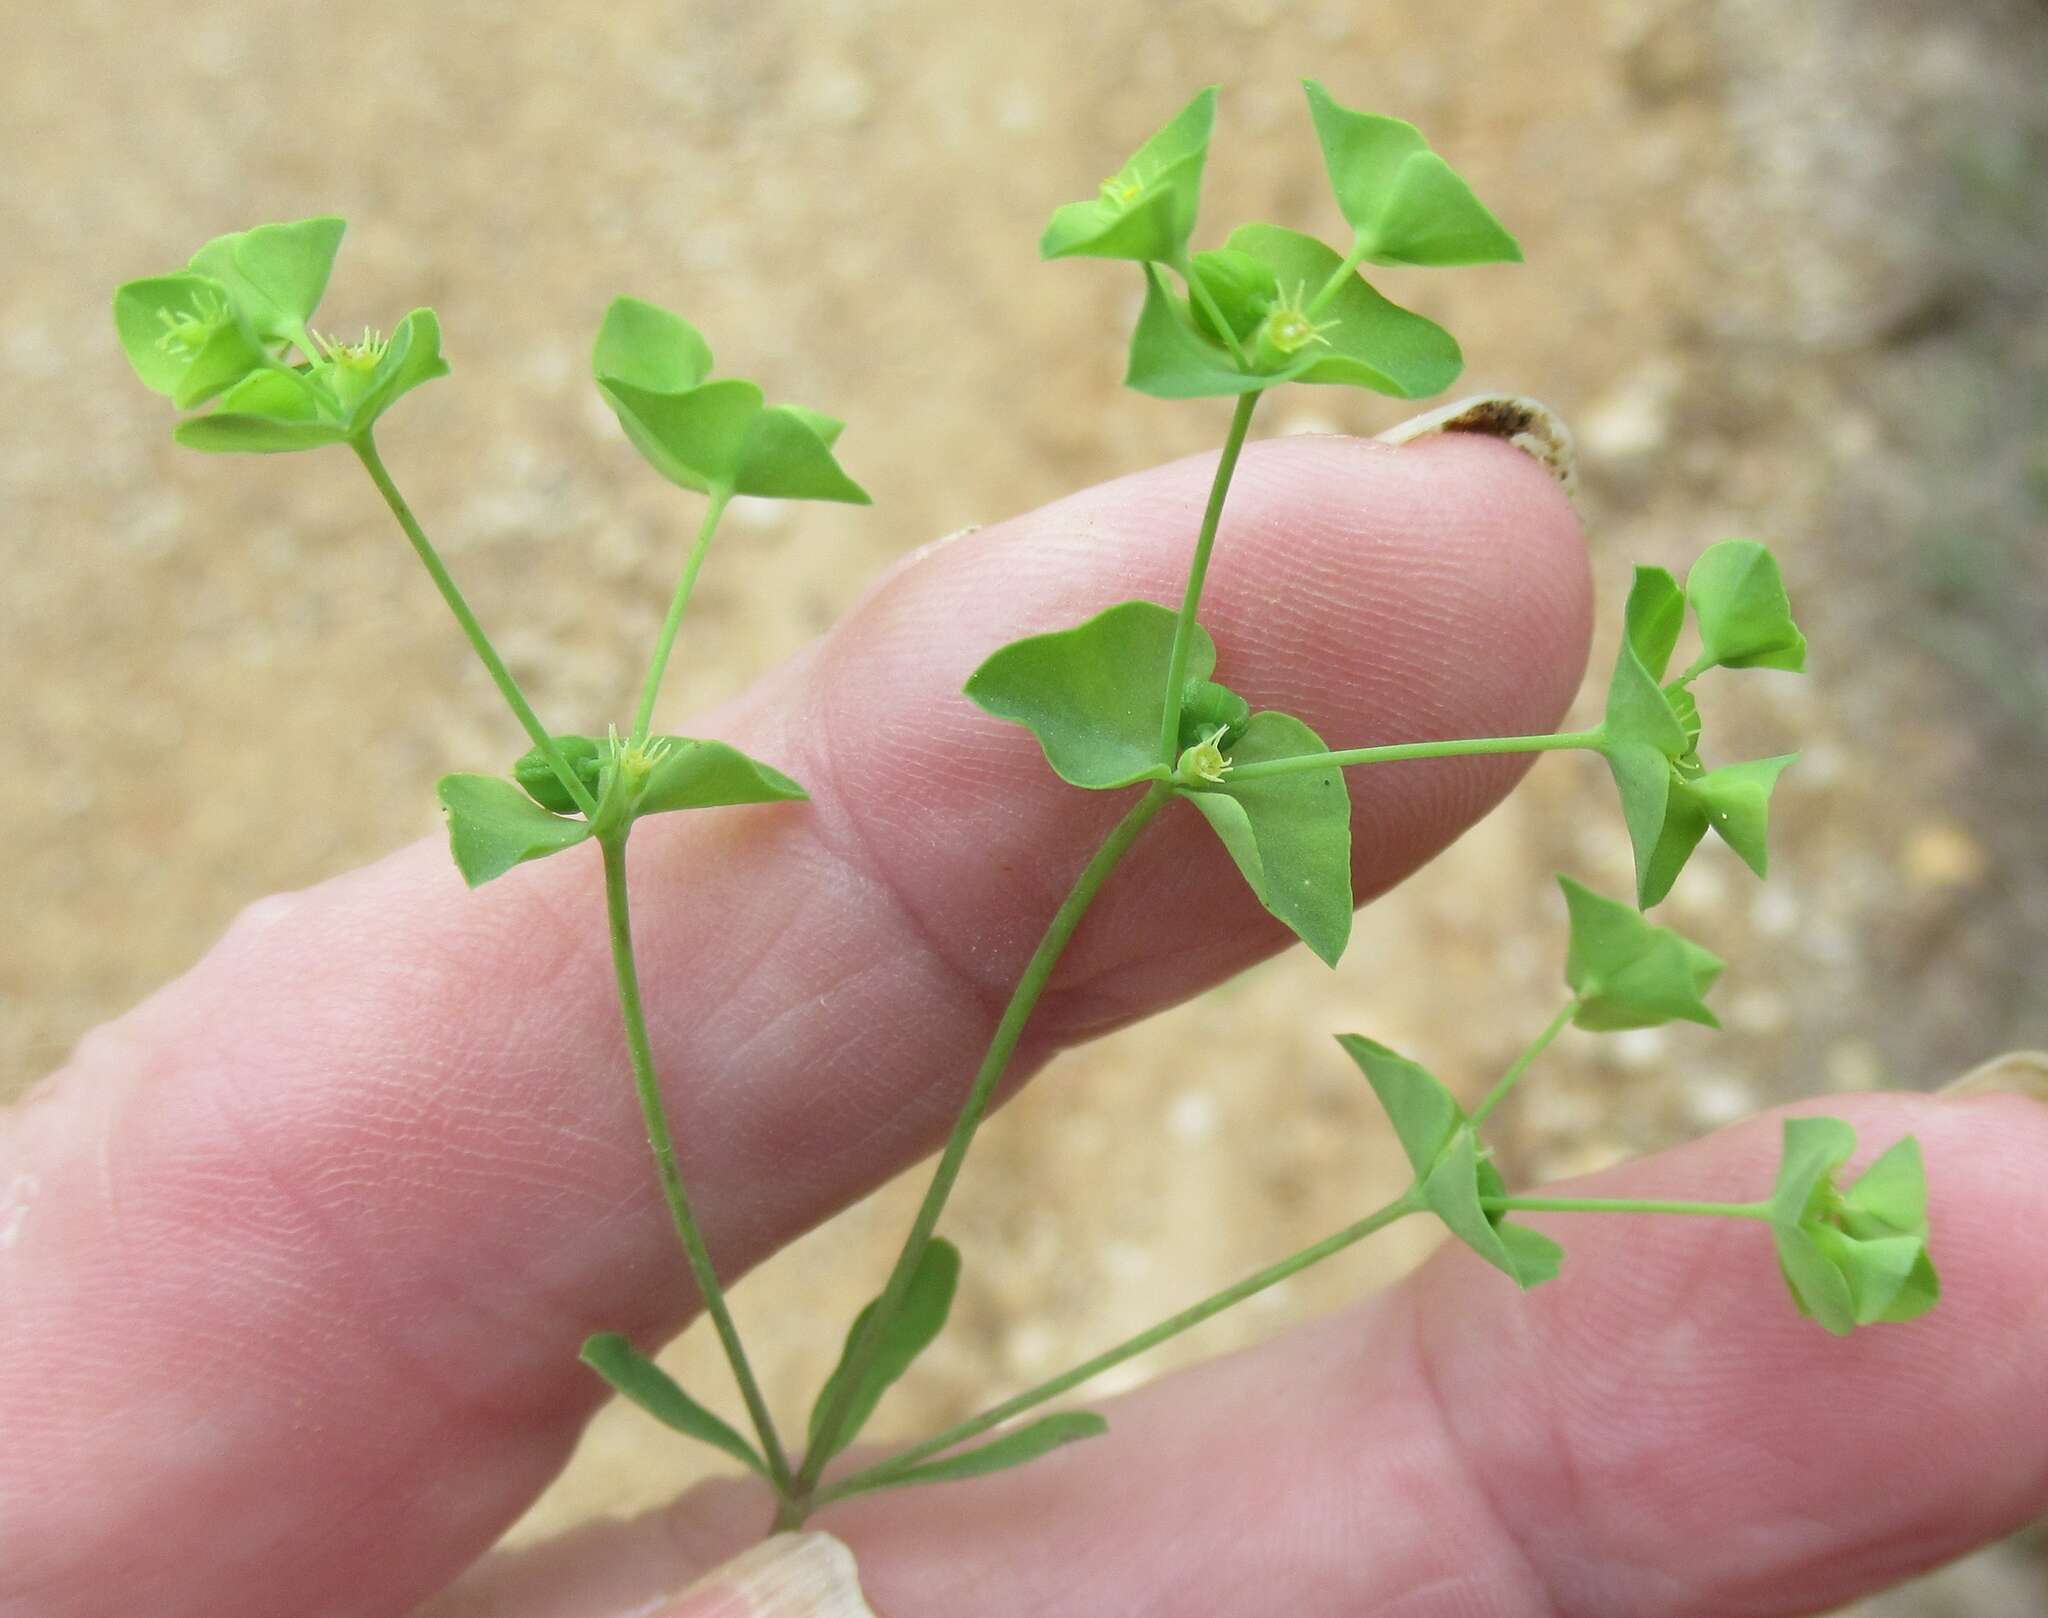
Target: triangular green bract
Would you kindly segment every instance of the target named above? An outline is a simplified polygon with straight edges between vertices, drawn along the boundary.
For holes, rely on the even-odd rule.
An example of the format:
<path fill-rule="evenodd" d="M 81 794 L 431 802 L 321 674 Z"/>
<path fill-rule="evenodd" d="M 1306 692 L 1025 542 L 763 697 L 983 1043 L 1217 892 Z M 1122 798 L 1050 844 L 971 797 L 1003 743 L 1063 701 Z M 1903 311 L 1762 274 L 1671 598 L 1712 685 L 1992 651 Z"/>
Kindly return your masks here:
<path fill-rule="evenodd" d="M 829 450 L 843 423 L 791 406 L 767 406 L 748 425 L 732 484 L 735 493 L 766 498 L 818 500 L 857 504 L 872 503 L 867 492 L 844 473 Z M 820 430 L 820 422 L 829 426 L 829 434 Z"/>
<path fill-rule="evenodd" d="M 1223 347 L 1195 327 L 1186 299 L 1166 286 L 1158 269 L 1145 266 L 1146 297 L 1131 337 L 1124 386 L 1153 397 L 1171 399 L 1232 396 L 1273 386 L 1286 376 L 1241 369 Z M 1306 358 L 1295 370 L 1307 369 Z"/>
<path fill-rule="evenodd" d="M 346 226 L 339 217 L 316 217 L 294 222 L 269 224 L 212 239 L 193 255 L 188 268 L 221 282 L 246 314 L 258 335 L 267 341 L 308 341 L 307 324 L 323 296 Z"/>
<path fill-rule="evenodd" d="M 1792 619 L 1789 600 L 1776 559 L 1768 548 L 1751 540 L 1722 541 L 1704 551 L 1688 573 L 1685 589 L 1699 624 L 1702 649 L 1692 671 L 1718 666 L 1733 668 L 1763 667 L 1795 672 L 1803 671 L 1806 640 Z"/>
<path fill-rule="evenodd" d="M 1350 878 L 1350 804 L 1343 769 L 1332 766 L 1236 782 L 1226 773 L 1219 784 L 1181 791 L 1211 823 L 1259 900 L 1334 968 L 1348 941 L 1354 908 Z M 1324 744 L 1304 722 L 1283 713 L 1264 712 L 1252 715 L 1228 754 L 1232 767 L 1326 752 Z"/>
<path fill-rule="evenodd" d="M 1836 1188 L 1832 1176 L 1854 1151 L 1856 1135 L 1848 1124 L 1828 1117 L 1787 1120 L 1780 1171 L 1768 1211 L 1782 1270 L 1800 1310 L 1837 1335 L 1864 1325 L 1917 1318 L 1938 1303 L 1941 1285 L 1926 1250 L 1925 1184 L 1918 1143 L 1908 1136 L 1883 1154 L 1846 1194 Z"/>
<path fill-rule="evenodd" d="M 546 810 L 507 779 L 475 774 L 454 774 L 441 778 L 436 791 L 448 821 L 453 857 L 466 882 L 473 889 L 524 862 L 554 854 L 589 839 L 593 829 L 588 821 L 562 818 Z"/>
<path fill-rule="evenodd" d="M 1624 614 L 1625 634 L 1653 683 L 1663 679 L 1684 622 L 1686 595 L 1672 574 L 1662 567 L 1636 567 Z"/>
<path fill-rule="evenodd" d="M 1351 274 L 1315 318 L 1318 326 L 1333 322 L 1288 365 L 1286 375 L 1306 383 L 1357 386 L 1403 399 L 1421 398 L 1449 388 L 1462 370 L 1462 355 L 1456 340 L 1441 326 L 1386 299 L 1361 278 Z M 1341 256 L 1316 239 L 1274 224 L 1249 224 L 1236 229 L 1226 245 L 1266 263 L 1284 294 L 1303 292 L 1310 301 L 1341 266 Z M 1300 358 L 1313 357 L 1306 369 L 1295 370 Z"/>
<path fill-rule="evenodd" d="M 622 295 L 609 304 L 593 348 L 592 373 L 601 381 L 617 381 L 654 392 L 677 393 L 696 387 L 709 377 L 714 358 L 706 340 L 690 322 L 663 307 Z"/>
<path fill-rule="evenodd" d="M 1246 340 L 1257 329 L 1281 292 L 1271 267 L 1248 253 L 1226 248 L 1194 254 L 1189 267 L 1191 284 L 1205 291 L 1235 337 Z M 1200 334 L 1220 343 L 1224 332 L 1215 326 L 1202 300 L 1194 297 L 1189 311 Z"/>
<path fill-rule="evenodd" d="M 254 372 L 223 394 L 213 412 L 179 422 L 173 430 L 174 440 L 185 447 L 212 453 L 283 453 L 308 450 L 346 441 L 348 429 L 331 414 L 332 403 L 302 371 L 263 370 Z"/>
<path fill-rule="evenodd" d="M 515 781 L 543 807 L 559 815 L 577 812 L 578 806 L 538 747 L 529 750 L 515 762 L 512 771 Z M 600 790 L 602 771 L 611 754 L 607 743 L 586 736 L 566 734 L 553 737 L 560 754 L 594 798 Z"/>
<path fill-rule="evenodd" d="M 621 380 L 599 379 L 600 390 L 616 412 L 630 441 L 662 476 L 684 488 L 704 494 L 715 487 L 734 489 L 749 426 L 763 408 L 763 395 L 757 384 L 740 379 L 722 379 L 678 392 L 655 392 Z"/>
<path fill-rule="evenodd" d="M 939 1334 L 950 1311 L 962 1263 L 957 1248 L 942 1238 L 932 1237 L 920 1255 L 900 1307 L 886 1325 L 881 1343 L 871 1354 L 827 1454 L 836 1454 L 857 1437 L 882 1397 Z M 810 1417 L 810 1442 L 815 1449 L 821 1438 L 821 1424 L 828 1410 L 836 1404 L 850 1372 L 850 1360 L 876 1308 L 873 1301 L 862 1309 L 849 1331 L 839 1362 L 819 1393 Z"/>
<path fill-rule="evenodd" d="M 117 288 L 113 302 L 114 322 L 126 357 L 145 387 L 169 397 L 180 410 L 201 405 L 272 361 L 248 319 L 219 280 L 188 272 L 130 281 Z"/>
<path fill-rule="evenodd" d="M 1449 266 L 1522 260 L 1520 246 L 1412 125 L 1397 119 L 1358 112 L 1340 105 L 1315 80 L 1303 80 L 1312 117 L 1338 203 L 1368 261 L 1388 265 Z"/>
<path fill-rule="evenodd" d="M 1759 877 L 1767 876 L 1768 858 L 1767 838 L 1769 801 L 1778 776 L 1798 755 L 1786 755 L 1720 767 L 1684 784 L 1684 791 L 1695 800 L 1718 834 Z"/>
<path fill-rule="evenodd" d="M 1484 1208 L 1484 1200 L 1504 1198 L 1505 1188 L 1497 1169 L 1483 1156 L 1466 1114 L 1449 1090 L 1426 1069 L 1379 1043 L 1354 1035 L 1340 1035 L 1337 1040 L 1365 1074 L 1386 1111 L 1417 1178 L 1425 1203 L 1458 1239 L 1526 1290 L 1557 1275 L 1563 1250 L 1543 1234 L 1508 1222 L 1501 1213 Z"/>
<path fill-rule="evenodd" d="M 1608 692 L 1600 748 L 1615 779 L 1631 839 L 1638 880 L 1638 903 L 1646 907 L 1660 898 L 1652 872 L 1662 877 L 1671 850 L 1662 866 L 1657 862 L 1672 786 L 1672 762 L 1692 751 L 1693 739 L 1656 679 L 1676 637 L 1669 614 L 1675 584 L 1663 569 L 1637 568 L 1626 614 L 1627 631 L 1622 638 Z M 1658 667 L 1645 660 L 1646 651 Z"/>
<path fill-rule="evenodd" d="M 1655 1026 L 1681 1018 L 1715 1028 L 1719 1023 L 1702 998 L 1724 969 L 1722 960 L 1670 929 L 1649 923 L 1634 906 L 1604 897 L 1566 876 L 1557 878 L 1569 909 L 1570 935 L 1565 976 L 1579 1003 L 1572 1020 L 1575 1026 L 1596 1032 Z"/>
<path fill-rule="evenodd" d="M 427 382 L 449 374 L 450 367 L 441 354 L 439 320 L 432 309 L 420 308 L 409 312 L 394 331 L 362 394 L 348 411 L 347 427 L 350 438 L 364 434 L 400 397 Z"/>
<path fill-rule="evenodd" d="M 667 737 L 656 740 L 666 744 L 632 803 L 632 814 L 637 817 L 689 809 L 808 799 L 804 788 L 787 776 L 724 742 Z"/>
<path fill-rule="evenodd" d="M 1074 785 L 1098 789 L 1122 787 L 1166 773 L 1158 753 L 1164 720 L 1164 697 L 1177 615 L 1156 603 L 1134 601 L 1117 604 L 1074 628 L 1033 636 L 1009 644 L 988 657 L 965 684 L 965 694 L 987 712 L 1032 730 L 1057 774 Z M 1186 669 L 1189 681 L 1206 680 L 1215 667 L 1215 647 L 1207 633 L 1196 624 L 1187 650 Z"/>
<path fill-rule="evenodd" d="M 765 1478 L 769 1475 L 767 1466 L 753 1446 L 729 1424 L 687 1394 L 654 1360 L 638 1352 L 623 1335 L 603 1332 L 586 1339 L 579 1356 L 619 1394 L 672 1429 L 713 1446 Z"/>
<path fill-rule="evenodd" d="M 1099 197 L 1062 206 L 1054 214 L 1041 239 L 1040 252 L 1045 260 L 1078 255 L 1179 263 L 1185 256 L 1197 214 L 1204 161 L 1214 122 L 1216 92 L 1212 86 L 1200 92 L 1103 185 Z"/>

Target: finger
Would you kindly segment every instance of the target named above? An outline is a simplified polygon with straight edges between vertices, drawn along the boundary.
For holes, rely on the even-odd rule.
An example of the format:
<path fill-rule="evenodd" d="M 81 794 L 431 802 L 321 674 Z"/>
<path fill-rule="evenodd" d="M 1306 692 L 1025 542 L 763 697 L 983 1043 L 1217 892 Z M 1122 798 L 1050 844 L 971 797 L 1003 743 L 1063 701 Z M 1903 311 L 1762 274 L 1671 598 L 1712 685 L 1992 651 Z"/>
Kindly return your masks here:
<path fill-rule="evenodd" d="M 591 1328 L 658 1335 L 690 1295 L 663 1218 L 625 1074 L 592 855 L 581 849 L 466 895 L 439 847 L 423 845 L 349 877 L 254 907 L 194 972 L 83 1045 L 64 1077 L 6 1125 L 16 1237 L 0 1255 L 0 1308 L 33 1328 L 0 1364 L 0 1429 L 8 1433 L 0 1614 L 102 1611 L 135 1591 L 158 1613 L 397 1612 L 482 1547 L 558 1467 L 598 1391 L 572 1353 Z M 954 1109 L 1004 993 L 1073 873 L 1123 805 L 1052 783 L 1028 735 L 982 717 L 957 695 L 961 677 L 997 644 L 1136 595 L 1172 600 L 1210 468 L 1198 460 L 1103 487 L 946 548 L 894 574 L 832 635 L 705 725 L 806 780 L 813 805 L 652 821 L 634 838 L 639 935 L 658 1057 L 713 1251 L 733 1273 L 930 1147 Z M 1577 685 L 1587 632 L 1586 566 L 1571 514 L 1535 464 L 1499 445 L 1462 439 L 1395 450 L 1324 439 L 1263 444 L 1247 455 L 1223 530 L 1207 613 L 1239 689 L 1300 714 L 1336 742 L 1541 729 Z M 1104 893 L 1035 1025 L 1025 1065 L 1066 1041 L 1185 995 L 1281 943 L 1193 816 L 1173 812 Z M 1360 892 L 1384 888 L 1451 838 L 1513 782 L 1517 761 L 1473 761 L 1376 771 L 1358 785 Z"/>
<path fill-rule="evenodd" d="M 1764 1229 L 1738 1222 L 1532 1215 L 1568 1244 L 1563 1277 L 1525 1296 L 1461 1248 L 1447 1248 L 1406 1283 L 1354 1310 L 1108 1404 L 1109 1434 L 995 1478 L 852 1500 L 814 1520 L 853 1547 L 872 1607 L 895 1618 L 974 1612 L 978 1618 L 1031 1618 L 1076 1611 L 1170 1618 L 1192 1612 L 1428 1618 L 1776 1618 L 1819 1611 L 1948 1559 L 2048 1511 L 2048 1311 L 2038 1281 L 2048 1260 L 2048 1111 L 2032 1100 L 1865 1097 L 1841 1105 L 1873 1151 L 1910 1130 L 1924 1146 L 1944 1300 L 1930 1318 L 1835 1339 L 1793 1313 Z M 654 1515 L 481 1567 L 432 1610 L 435 1618 L 609 1618 L 678 1588 L 760 1531 L 762 1497 L 719 1484 Z M 1777 1158 L 1778 1122 L 1763 1117 L 1701 1143 L 1583 1182 L 1575 1194 L 1727 1196 L 1768 1185 Z"/>

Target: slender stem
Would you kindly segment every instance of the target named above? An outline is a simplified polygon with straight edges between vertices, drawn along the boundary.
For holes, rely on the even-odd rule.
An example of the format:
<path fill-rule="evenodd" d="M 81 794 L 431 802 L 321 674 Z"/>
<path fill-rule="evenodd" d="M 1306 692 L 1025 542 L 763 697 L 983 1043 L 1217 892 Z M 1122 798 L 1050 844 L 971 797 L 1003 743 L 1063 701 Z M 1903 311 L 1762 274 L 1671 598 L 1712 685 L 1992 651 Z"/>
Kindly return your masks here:
<path fill-rule="evenodd" d="M 632 939 L 626 874 L 625 831 L 599 838 L 603 852 L 610 937 L 619 1001 L 643 1120 L 671 1217 L 706 1310 L 711 1316 L 760 1441 L 777 1492 L 787 1498 L 790 1486 L 790 1465 L 745 1351 L 689 1201 L 660 1090 L 642 1006 Z"/>
<path fill-rule="evenodd" d="M 1078 878 L 1047 928 L 1017 984 L 994 1033 L 897 1260 L 859 1341 L 850 1347 L 836 1397 L 819 1414 L 816 1437 L 794 1484 L 800 1509 L 816 1488 L 820 1473 L 835 1449 L 853 1400 L 890 1324 L 900 1309 L 912 1277 L 956 1181 L 970 1145 L 1027 1022 L 1065 948 L 1105 880 L 1151 820 L 1175 794 L 1165 783 L 1153 783 L 1110 833 Z"/>
<path fill-rule="evenodd" d="M 1190 568 L 1170 654 L 1161 737 L 1161 759 L 1170 771 L 1179 759 L 1179 730 L 1188 653 L 1206 574 L 1227 493 L 1261 392 L 1256 390 L 1239 396 L 1212 484 Z"/>
<path fill-rule="evenodd" d="M 716 529 L 733 493 L 729 488 L 714 488 L 699 530 L 673 596 L 646 675 L 632 733 L 632 745 L 638 747 L 647 741 L 657 696 L 690 595 Z"/>
<path fill-rule="evenodd" d="M 1580 1008 L 1581 1001 L 1574 996 L 1535 1039 L 1522 1051 L 1471 1115 L 1471 1123 L 1476 1128 L 1510 1092 L 1516 1083 L 1533 1063 L 1560 1034 Z"/>
<path fill-rule="evenodd" d="M 596 799 L 567 762 L 550 733 L 544 727 L 494 647 L 386 469 L 370 433 L 364 432 L 350 443 L 505 700 L 576 805 L 590 818 L 597 809 Z"/>
<path fill-rule="evenodd" d="M 1481 1206 L 1489 1211 L 1522 1212 L 1570 1212 L 1681 1215 L 1738 1218 L 1766 1221 L 1772 1216 L 1767 1203 L 1722 1203 L 1687 1201 L 1526 1196 L 1481 1198 Z"/>
<path fill-rule="evenodd" d="M 1208 287 L 1195 274 L 1190 260 L 1184 258 L 1173 265 L 1188 286 L 1191 297 L 1199 304 L 1224 342 L 1239 370 L 1251 371 L 1251 363 L 1239 340 Z"/>
<path fill-rule="evenodd" d="M 1311 301 L 1305 312 L 1307 318 L 1312 321 L 1316 315 L 1322 312 L 1339 291 L 1356 273 L 1365 256 L 1366 244 L 1362 241 L 1355 241 L 1354 246 Z"/>
<path fill-rule="evenodd" d="M 819 1496 L 819 1504 L 850 1494 L 984 1433 L 1043 1402 L 1063 1394 L 1360 1241 L 1423 1206 L 1414 1189 L 1374 1213 L 1215 1294 L 1061 1374 L 839 1482 Z"/>
<path fill-rule="evenodd" d="M 1386 745 L 1268 760 L 1232 768 L 1231 783 L 1304 771 L 1411 760 L 1589 748 L 1599 747 L 1605 735 L 1598 729 L 1590 731 L 1508 737 L 1466 739 Z"/>

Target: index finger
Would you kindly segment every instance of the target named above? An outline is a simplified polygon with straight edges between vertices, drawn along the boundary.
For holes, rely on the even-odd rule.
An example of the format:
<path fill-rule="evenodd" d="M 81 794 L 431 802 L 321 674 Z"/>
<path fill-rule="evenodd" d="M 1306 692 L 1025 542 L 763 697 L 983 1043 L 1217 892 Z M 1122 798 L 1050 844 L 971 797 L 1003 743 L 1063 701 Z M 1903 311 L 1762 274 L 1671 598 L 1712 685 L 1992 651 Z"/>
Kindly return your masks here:
<path fill-rule="evenodd" d="M 557 1469 L 600 1391 L 573 1355 L 591 1329 L 654 1335 L 681 1319 L 692 1294 L 664 1221 L 625 1073 L 593 863 L 576 851 L 469 896 L 437 847 L 423 845 L 317 889 L 254 906 L 195 971 L 82 1045 L 68 1072 L 5 1124 L 13 1182 L 34 1187 L 0 1267 L 0 1303 L 17 1343 L 0 1364 L 0 1423 L 11 1452 L 0 1494 L 0 1609 L 81 1615 L 139 1602 L 161 1614 L 398 1613 L 479 1552 Z M 1094 489 L 921 559 L 874 590 L 840 629 L 701 727 L 787 768 L 813 790 L 813 806 L 651 821 L 635 842 L 642 960 L 658 1057 L 707 1238 L 727 1274 L 742 1269 L 928 1148 L 954 1112 L 1003 994 L 1075 870 L 1124 805 L 1053 781 L 1030 740 L 958 698 L 960 680 L 993 646 L 1134 595 L 1173 600 L 1210 468 L 1201 459 Z M 1457 439 L 1401 449 L 1301 439 L 1253 446 L 1231 499 L 1205 613 L 1237 689 L 1302 716 L 1335 743 L 1542 730 L 1563 710 L 1582 671 L 1588 619 L 1585 559 L 1570 511 L 1537 465 L 1499 444 Z M 1075 943 L 1031 1032 L 1024 1060 L 1187 995 L 1285 942 L 1191 815 L 1172 813 L 1119 872 Z M 1519 761 L 1475 758 L 1371 772 L 1355 784 L 1357 890 L 1370 896 L 1429 858 L 1509 787 Z"/>

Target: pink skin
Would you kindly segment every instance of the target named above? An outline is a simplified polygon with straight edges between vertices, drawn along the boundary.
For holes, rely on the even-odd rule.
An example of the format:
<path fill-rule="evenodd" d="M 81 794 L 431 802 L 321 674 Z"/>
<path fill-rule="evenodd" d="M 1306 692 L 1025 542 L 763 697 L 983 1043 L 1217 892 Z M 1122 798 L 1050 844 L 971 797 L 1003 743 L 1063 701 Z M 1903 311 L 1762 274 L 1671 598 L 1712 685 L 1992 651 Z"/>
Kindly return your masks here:
<path fill-rule="evenodd" d="M 580 850 L 466 895 L 439 846 L 422 845 L 311 890 L 254 906 L 194 971 L 83 1043 L 67 1070 L 0 1126 L 0 1183 L 27 1189 L 1 1268 L 0 1616 L 403 1614 L 474 1558 L 559 1467 L 599 1391 L 573 1352 L 593 1328 L 653 1339 L 682 1321 L 690 1288 L 659 1205 L 625 1074 L 591 851 Z M 2048 1401 L 2039 1289 L 2042 1194 L 2021 1167 L 2048 1127 L 2017 1104 L 1872 1103 L 1886 1137 L 1909 1111 L 1935 1162 L 1969 1160 L 1987 1182 L 1939 1208 L 1952 1297 L 1934 1322 L 1839 1344 L 1784 1314 L 1747 1231 L 1576 1225 L 1569 1278 L 1526 1304 L 1452 1258 L 1364 1313 L 1126 1400 L 1111 1439 L 1004 1480 L 839 1512 L 886 1613 L 1067 1611 L 1077 1590 L 1128 1588 L 1100 1610 L 1172 1612 L 1231 1589 L 1235 1611 L 1444 1613 L 1603 1612 L 1783 1612 L 1954 1551 L 2048 1504 L 2029 1446 Z M 957 697 L 961 677 L 993 646 L 1135 594 L 1173 601 L 1209 467 L 1197 460 L 1103 487 L 913 561 L 874 589 L 835 633 L 693 730 L 730 738 L 806 781 L 815 805 L 668 817 L 635 836 L 637 917 L 657 1053 L 713 1251 L 734 1275 L 935 1144 L 1036 932 L 1121 805 L 1051 781 L 1029 738 Z M 1335 744 L 1547 729 L 1577 687 L 1588 630 L 1587 565 L 1571 514 L 1534 464 L 1496 443 L 1450 440 L 1400 449 L 1298 439 L 1253 447 L 1232 497 L 1205 612 L 1235 686 L 1305 718 Z M 1283 944 L 1191 815 L 1171 811 L 1110 885 L 1055 980 L 1020 1065 L 1191 993 Z M 1355 775 L 1361 895 L 1383 891 L 1451 839 L 1514 783 L 1520 759 L 1409 764 Z M 613 1564 L 670 1581 L 760 1510 L 728 1488 L 625 1540 Z M 1698 1172 L 1703 1193 L 1760 1173 L 1769 1142 L 1739 1131 Z M 537 1569 L 524 1611 L 602 1611 L 567 1546 L 562 1600 L 545 1606 Z M 1911 1423 L 1854 1401 L 1883 1376 L 1903 1377 Z M 1697 1330 L 1702 1309 L 1758 1306 L 1726 1339 Z M 1164 1481 L 1131 1492 L 1118 1453 Z M 1266 1424 L 1223 1431 L 1233 1402 Z M 1083 1485 L 1118 1488 L 1113 1520 Z"/>

